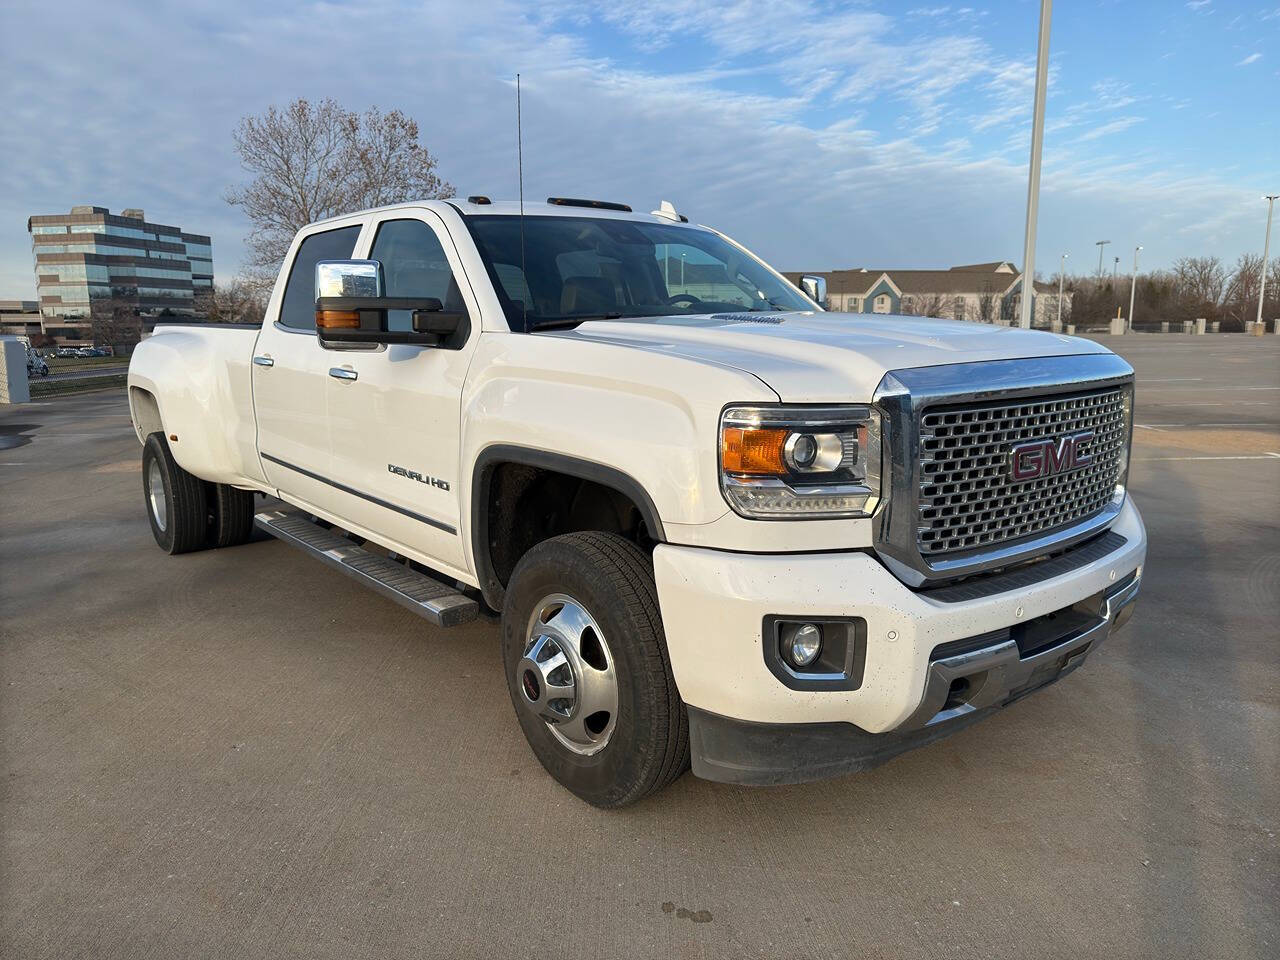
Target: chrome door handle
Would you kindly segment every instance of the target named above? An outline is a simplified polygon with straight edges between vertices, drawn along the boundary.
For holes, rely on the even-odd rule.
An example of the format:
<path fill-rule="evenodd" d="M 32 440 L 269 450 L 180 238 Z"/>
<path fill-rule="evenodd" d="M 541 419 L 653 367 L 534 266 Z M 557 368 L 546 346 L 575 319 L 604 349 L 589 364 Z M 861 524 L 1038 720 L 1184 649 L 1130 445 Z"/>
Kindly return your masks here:
<path fill-rule="evenodd" d="M 338 379 L 348 381 L 355 381 L 358 377 L 357 371 L 345 368 L 337 367 L 329 369 L 329 376 Z"/>
<path fill-rule="evenodd" d="M 274 365 L 274 361 L 272 357 L 264 355 L 253 356 L 252 361 L 254 365 L 266 367 L 270 367 Z"/>

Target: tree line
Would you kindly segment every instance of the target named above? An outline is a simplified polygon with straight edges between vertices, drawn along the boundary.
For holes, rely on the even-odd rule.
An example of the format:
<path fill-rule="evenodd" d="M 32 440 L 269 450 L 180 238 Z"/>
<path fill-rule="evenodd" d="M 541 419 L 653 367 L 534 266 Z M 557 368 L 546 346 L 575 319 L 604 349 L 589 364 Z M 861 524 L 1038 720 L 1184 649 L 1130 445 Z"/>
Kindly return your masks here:
<path fill-rule="evenodd" d="M 1256 317 L 1263 258 L 1257 254 L 1242 254 L 1231 267 L 1215 256 L 1180 257 L 1169 269 L 1138 274 L 1134 294 L 1134 325 L 1136 329 L 1158 329 L 1161 322 L 1175 323 L 1203 318 L 1210 323 L 1219 322 L 1223 332 L 1240 332 Z M 1129 276 L 1067 276 L 1064 280 L 1064 321 L 1074 323 L 1079 330 L 1106 326 L 1112 317 L 1128 315 L 1131 282 Z M 1263 320 L 1280 319 L 1280 259 L 1268 264 L 1263 313 Z M 1056 285 L 1057 275 L 1050 279 Z"/>

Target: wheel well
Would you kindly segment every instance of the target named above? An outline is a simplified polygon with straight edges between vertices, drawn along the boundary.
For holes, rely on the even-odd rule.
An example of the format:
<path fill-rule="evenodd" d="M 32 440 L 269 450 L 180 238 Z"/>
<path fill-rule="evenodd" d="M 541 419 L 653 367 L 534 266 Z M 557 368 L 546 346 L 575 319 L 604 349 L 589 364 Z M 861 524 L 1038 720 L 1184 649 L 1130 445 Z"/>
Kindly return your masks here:
<path fill-rule="evenodd" d="M 531 463 L 499 460 L 486 463 L 480 470 L 473 493 L 474 514 L 473 543 L 476 565 L 485 601 L 496 610 L 501 608 L 507 582 L 521 557 L 538 542 L 567 533 L 590 531 L 618 533 L 648 551 L 664 536 L 651 502 L 635 482 L 602 466 L 575 463 L 567 469 Z M 621 487 L 635 487 L 630 492 Z"/>
<path fill-rule="evenodd" d="M 131 387 L 129 391 L 129 399 L 133 423 L 139 439 L 143 444 L 151 433 L 163 431 L 163 425 L 157 401 L 151 393 L 139 387 Z"/>

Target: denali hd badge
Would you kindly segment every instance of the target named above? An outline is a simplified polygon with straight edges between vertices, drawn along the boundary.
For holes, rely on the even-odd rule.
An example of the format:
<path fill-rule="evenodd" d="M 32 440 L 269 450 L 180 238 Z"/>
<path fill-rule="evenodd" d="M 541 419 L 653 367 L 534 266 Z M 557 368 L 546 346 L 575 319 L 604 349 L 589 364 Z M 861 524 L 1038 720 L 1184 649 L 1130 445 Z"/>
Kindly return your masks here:
<path fill-rule="evenodd" d="M 1088 430 L 1054 439 L 1046 439 L 1026 442 L 1013 446 L 1010 450 L 1010 476 L 1016 482 L 1031 480 L 1063 473 L 1089 465 L 1092 461 L 1092 454 L 1083 448 L 1094 438 L 1094 431 Z"/>
<path fill-rule="evenodd" d="M 444 480 L 424 475 L 417 471 L 408 469 L 388 463 L 388 472 L 446 491 L 450 489 L 449 483 Z"/>

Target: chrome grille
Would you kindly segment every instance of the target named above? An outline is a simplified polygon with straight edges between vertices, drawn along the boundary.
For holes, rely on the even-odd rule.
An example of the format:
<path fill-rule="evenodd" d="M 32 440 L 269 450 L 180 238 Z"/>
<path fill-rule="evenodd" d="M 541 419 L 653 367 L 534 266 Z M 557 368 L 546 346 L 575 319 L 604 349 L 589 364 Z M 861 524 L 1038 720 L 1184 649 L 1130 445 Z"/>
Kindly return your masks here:
<path fill-rule="evenodd" d="M 995 545 L 1084 521 L 1102 511 L 1113 497 L 1128 436 L 1125 390 L 1115 388 L 1065 396 L 1033 397 L 1012 401 L 928 407 L 921 416 L 917 540 L 921 555 L 926 558 Z M 1010 476 L 1010 447 L 1027 441 L 1055 439 L 1084 431 L 1094 431 L 1083 450 L 1092 456 L 1088 464 L 1072 471 L 1016 483 Z"/>

